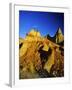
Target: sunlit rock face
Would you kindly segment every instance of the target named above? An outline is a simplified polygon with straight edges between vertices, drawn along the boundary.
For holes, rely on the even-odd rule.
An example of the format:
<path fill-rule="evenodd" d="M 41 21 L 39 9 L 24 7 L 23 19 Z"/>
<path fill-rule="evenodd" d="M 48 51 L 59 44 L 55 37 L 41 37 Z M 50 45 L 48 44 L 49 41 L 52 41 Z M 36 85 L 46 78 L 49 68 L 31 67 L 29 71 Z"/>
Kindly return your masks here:
<path fill-rule="evenodd" d="M 25 40 L 30 41 L 36 41 L 40 40 L 41 36 L 41 35 L 36 29 L 32 29 L 29 33 L 27 33 Z"/>
<path fill-rule="evenodd" d="M 30 35 L 37 37 L 41 37 L 41 34 L 35 29 L 33 29 L 27 34 Z"/>
<path fill-rule="evenodd" d="M 64 41 L 64 37 L 62 33 L 61 28 L 59 28 L 56 34 L 56 43 L 60 43 Z"/>
<path fill-rule="evenodd" d="M 48 34 L 45 36 L 46 38 L 55 43 L 61 46 L 64 46 L 64 35 L 62 33 L 61 27 L 60 29 L 59 27 L 55 35 L 52 37 Z"/>
<path fill-rule="evenodd" d="M 57 44 L 58 43 L 63 40 L 65 39 L 59 37 L 64 37 L 63 36 L 62 33 L 60 29 L 59 30 L 56 34 L 57 35 L 57 39 L 59 38 L 59 41 L 58 39 L 56 44 L 56 42 L 52 41 L 46 37 L 41 36 L 40 32 L 35 29 L 32 29 L 26 36 L 26 37 L 22 39 L 23 38 L 20 38 L 19 43 L 19 78 L 21 79 L 36 78 L 42 78 L 57 77 L 63 77 L 64 75 L 64 48 L 61 46 Z"/>

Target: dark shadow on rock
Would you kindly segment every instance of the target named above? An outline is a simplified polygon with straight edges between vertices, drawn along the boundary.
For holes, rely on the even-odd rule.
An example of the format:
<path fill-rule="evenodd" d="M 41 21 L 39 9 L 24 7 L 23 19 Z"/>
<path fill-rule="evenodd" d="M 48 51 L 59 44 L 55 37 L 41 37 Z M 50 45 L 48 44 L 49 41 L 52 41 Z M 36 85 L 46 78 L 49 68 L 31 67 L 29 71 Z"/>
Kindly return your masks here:
<path fill-rule="evenodd" d="M 54 77 L 54 76 L 47 72 L 48 71 L 44 69 L 40 69 L 38 72 L 38 73 L 41 79 L 42 78 L 47 78 Z"/>
<path fill-rule="evenodd" d="M 22 43 L 20 44 L 19 45 L 19 49 L 22 47 L 23 43 Z"/>
<path fill-rule="evenodd" d="M 51 55 L 52 51 L 50 47 L 48 51 L 46 51 L 42 50 L 43 46 L 39 49 L 38 53 L 39 52 L 40 53 L 40 57 L 42 62 L 42 65 L 44 65 L 48 59 L 48 57 Z"/>

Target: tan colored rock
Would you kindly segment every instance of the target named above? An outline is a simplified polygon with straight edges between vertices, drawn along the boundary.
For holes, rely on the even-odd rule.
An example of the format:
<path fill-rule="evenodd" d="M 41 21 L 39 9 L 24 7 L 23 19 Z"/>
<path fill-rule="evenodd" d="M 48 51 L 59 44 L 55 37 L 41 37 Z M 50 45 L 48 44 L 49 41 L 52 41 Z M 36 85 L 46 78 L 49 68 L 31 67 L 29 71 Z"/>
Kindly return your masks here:
<path fill-rule="evenodd" d="M 38 78 L 40 77 L 38 73 L 38 71 L 43 69 L 44 70 L 45 70 L 50 74 L 54 75 L 56 77 L 60 75 L 61 76 L 63 76 L 64 70 L 64 66 L 63 68 L 64 62 L 64 51 L 61 51 L 59 48 L 60 46 L 53 42 L 52 42 L 49 40 L 43 37 L 41 37 L 40 33 L 36 31 L 32 30 L 25 38 L 26 39 L 20 39 L 20 40 L 19 44 L 23 43 L 21 47 L 20 49 L 19 47 L 19 71 L 20 79 L 33 78 Z M 44 52 L 46 53 L 46 59 L 45 57 L 44 55 L 43 61 L 42 59 L 43 55 L 41 58 L 41 52 L 39 52 L 39 50 L 42 46 L 42 56 L 43 54 L 45 55 Z M 63 47 L 60 48 L 64 49 Z M 50 49 L 50 53 L 49 51 Z M 47 58 L 48 56 L 48 60 Z M 59 70 L 59 74 L 58 72 Z"/>

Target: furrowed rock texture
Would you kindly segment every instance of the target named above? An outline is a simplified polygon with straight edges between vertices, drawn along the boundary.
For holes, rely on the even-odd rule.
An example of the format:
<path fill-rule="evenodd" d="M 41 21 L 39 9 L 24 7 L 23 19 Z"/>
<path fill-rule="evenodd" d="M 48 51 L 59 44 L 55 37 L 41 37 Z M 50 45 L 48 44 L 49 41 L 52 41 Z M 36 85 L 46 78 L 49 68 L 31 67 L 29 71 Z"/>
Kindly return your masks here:
<path fill-rule="evenodd" d="M 32 28 L 31 32 L 28 33 L 24 39 L 20 38 L 19 39 L 19 78 L 22 79 L 38 78 L 43 78 L 58 77 L 63 77 L 64 75 L 64 47 L 60 45 L 55 42 L 55 43 L 46 37 L 42 37 L 40 33 L 37 31 L 33 29 Z M 61 39 L 61 36 L 60 34 L 61 42 L 63 38 L 63 34 Z M 59 36 L 58 37 L 59 39 Z"/>

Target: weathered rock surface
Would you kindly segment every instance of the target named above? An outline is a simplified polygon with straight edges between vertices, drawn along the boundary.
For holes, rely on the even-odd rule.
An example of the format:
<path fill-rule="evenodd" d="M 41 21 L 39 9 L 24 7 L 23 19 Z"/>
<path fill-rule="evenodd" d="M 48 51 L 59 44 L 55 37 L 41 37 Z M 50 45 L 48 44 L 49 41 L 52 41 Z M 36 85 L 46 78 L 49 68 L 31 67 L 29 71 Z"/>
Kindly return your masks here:
<path fill-rule="evenodd" d="M 19 77 L 20 79 L 35 78 L 41 78 L 45 77 L 43 78 L 47 77 L 45 78 L 50 77 L 63 77 L 64 75 L 64 47 L 61 46 L 55 43 L 44 37 L 42 37 L 38 31 L 32 30 L 32 31 L 28 33 L 26 37 L 23 39 L 20 38 L 19 49 Z"/>

